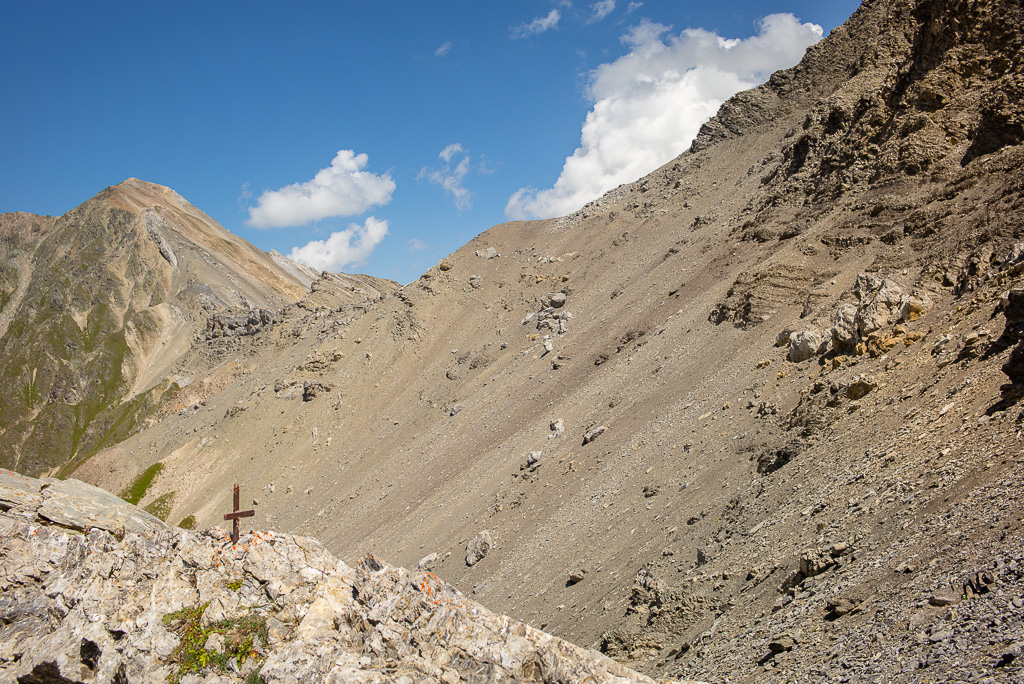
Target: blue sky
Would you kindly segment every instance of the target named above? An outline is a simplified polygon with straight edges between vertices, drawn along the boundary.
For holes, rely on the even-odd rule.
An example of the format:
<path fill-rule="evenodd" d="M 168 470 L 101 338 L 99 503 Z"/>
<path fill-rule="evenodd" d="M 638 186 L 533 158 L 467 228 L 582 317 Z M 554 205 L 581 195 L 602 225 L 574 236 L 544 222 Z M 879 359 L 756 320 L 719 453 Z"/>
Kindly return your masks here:
<path fill-rule="evenodd" d="M 0 22 L 7 29 L 0 45 L 0 84 L 6 100 L 0 110 L 0 210 L 60 215 L 108 186 L 132 176 L 170 186 L 229 229 L 264 249 L 294 254 L 320 267 L 368 273 L 406 283 L 483 230 L 511 218 L 562 215 L 610 187 L 639 177 L 669 159 L 731 88 L 746 87 L 797 61 L 819 26 L 826 35 L 857 7 L 855 0 L 734 2 L 525 0 L 514 4 L 449 1 L 308 2 L 2 2 Z"/>

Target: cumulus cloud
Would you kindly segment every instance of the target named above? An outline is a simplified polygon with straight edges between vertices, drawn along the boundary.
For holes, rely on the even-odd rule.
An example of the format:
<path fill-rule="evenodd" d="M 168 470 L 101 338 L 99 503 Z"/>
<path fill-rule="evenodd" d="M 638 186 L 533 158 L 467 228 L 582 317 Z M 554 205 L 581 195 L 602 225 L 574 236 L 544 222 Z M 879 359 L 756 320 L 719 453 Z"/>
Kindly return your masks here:
<path fill-rule="evenodd" d="M 293 248 L 287 257 L 319 270 L 326 270 L 332 272 L 340 272 L 350 267 L 361 265 L 388 234 L 388 221 L 369 216 L 363 224 L 353 223 L 345 230 L 334 232 L 325 240 L 313 240 L 302 246 Z"/>
<path fill-rule="evenodd" d="M 678 34 L 671 33 L 669 27 L 644 20 L 621 37 L 630 52 L 612 63 L 602 64 L 590 73 L 587 95 L 594 104 L 583 124 L 579 148 L 567 159 L 554 186 L 544 190 L 523 187 L 509 198 L 505 214 L 514 219 L 550 217 L 570 213 L 619 185 L 633 181 L 673 159 L 687 148 L 703 123 L 712 116 L 729 96 L 765 81 L 772 72 L 796 64 L 808 46 L 818 41 L 824 32 L 819 25 L 799 22 L 792 14 L 771 14 L 760 21 L 757 34 L 745 39 L 727 39 L 704 29 L 687 29 Z"/>
<path fill-rule="evenodd" d="M 451 51 L 452 47 L 452 41 L 446 41 L 437 48 L 434 53 L 435 57 L 442 57 L 446 55 Z"/>
<path fill-rule="evenodd" d="M 590 6 L 593 13 L 592 17 L 592 21 L 600 21 L 609 15 L 616 8 L 616 0 L 600 0 Z"/>
<path fill-rule="evenodd" d="M 437 156 L 443 163 L 440 168 L 422 167 L 416 179 L 424 178 L 440 186 L 452 196 L 456 208 L 460 211 L 470 208 L 472 203 L 469 190 L 465 186 L 463 182 L 466 175 L 470 172 L 472 167 L 469 154 L 459 142 L 447 145 Z M 457 163 L 452 164 L 457 157 L 461 157 Z"/>
<path fill-rule="evenodd" d="M 304 225 L 327 217 L 359 215 L 375 205 L 387 205 L 396 186 L 389 173 L 378 175 L 363 170 L 369 161 L 366 153 L 356 154 L 351 150 L 339 150 L 329 166 L 317 172 L 312 180 L 292 184 L 276 190 L 264 191 L 257 200 L 257 206 L 249 208 L 249 218 L 245 223 L 258 228 L 266 228 Z"/>
<path fill-rule="evenodd" d="M 534 18 L 531 22 L 526 22 L 514 27 L 510 27 L 510 31 L 513 38 L 526 38 L 543 33 L 548 30 L 556 28 L 561 18 L 561 13 L 556 9 L 552 9 L 546 16 Z"/>

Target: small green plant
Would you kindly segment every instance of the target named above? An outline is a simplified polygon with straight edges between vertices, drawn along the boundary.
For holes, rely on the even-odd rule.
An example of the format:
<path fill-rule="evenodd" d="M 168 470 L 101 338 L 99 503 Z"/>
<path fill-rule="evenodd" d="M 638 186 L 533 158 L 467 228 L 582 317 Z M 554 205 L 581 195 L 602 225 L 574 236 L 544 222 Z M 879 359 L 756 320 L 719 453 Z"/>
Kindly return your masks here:
<path fill-rule="evenodd" d="M 215 669 L 222 672 L 227 672 L 229 660 L 236 660 L 239 666 L 252 657 L 261 663 L 263 657 L 253 647 L 257 638 L 263 643 L 267 643 L 268 637 L 265 618 L 251 612 L 238 619 L 221 621 L 210 625 L 204 630 L 201 620 L 203 614 L 209 604 L 188 608 L 164 615 L 162 619 L 167 629 L 179 637 L 179 644 L 167 661 L 177 665 L 177 669 L 170 676 L 168 680 L 172 684 L 179 684 L 184 674 L 199 673 L 207 669 Z M 224 651 L 207 650 L 205 646 L 210 636 L 215 633 L 223 635 Z M 262 678 L 254 680 L 250 674 L 248 682 L 263 682 Z"/>
<path fill-rule="evenodd" d="M 177 526 L 180 528 L 188 530 L 192 530 L 196 529 L 197 521 L 194 514 L 190 514 L 179 522 Z"/>
<path fill-rule="evenodd" d="M 243 579 L 238 579 L 232 581 L 226 582 L 225 586 L 230 590 L 237 593 L 243 584 Z"/>
<path fill-rule="evenodd" d="M 163 464 L 158 462 L 154 464 L 145 470 L 133 481 L 131 485 L 123 490 L 119 496 L 128 503 L 137 504 L 144 497 L 150 486 L 163 468 Z"/>
<path fill-rule="evenodd" d="M 172 509 L 175 495 L 175 492 L 169 492 L 162 495 L 144 507 L 143 509 L 161 520 L 166 521 Z"/>

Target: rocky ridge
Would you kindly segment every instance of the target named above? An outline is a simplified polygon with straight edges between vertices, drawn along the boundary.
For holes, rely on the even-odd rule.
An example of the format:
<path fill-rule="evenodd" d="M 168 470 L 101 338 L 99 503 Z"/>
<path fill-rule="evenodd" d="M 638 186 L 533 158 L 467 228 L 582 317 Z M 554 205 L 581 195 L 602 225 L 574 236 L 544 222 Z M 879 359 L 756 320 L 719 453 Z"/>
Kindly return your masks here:
<path fill-rule="evenodd" d="M 584 682 L 653 684 L 651 680 L 607 658 L 500 615 L 493 614 L 429 572 L 394 568 L 369 555 L 352 568 L 332 556 L 315 539 L 265 532 L 248 532 L 235 543 L 222 531 L 189 532 L 154 521 L 156 526 L 110 522 L 146 520 L 147 514 L 81 483 L 64 485 L 63 496 L 69 515 L 52 516 L 44 503 L 33 520 L 34 497 L 61 484 L 35 481 L 0 469 L 0 574 L 0 679 L 22 682 L 253 682 L 357 681 L 362 682 Z M 97 510 L 106 521 L 92 527 Z"/>

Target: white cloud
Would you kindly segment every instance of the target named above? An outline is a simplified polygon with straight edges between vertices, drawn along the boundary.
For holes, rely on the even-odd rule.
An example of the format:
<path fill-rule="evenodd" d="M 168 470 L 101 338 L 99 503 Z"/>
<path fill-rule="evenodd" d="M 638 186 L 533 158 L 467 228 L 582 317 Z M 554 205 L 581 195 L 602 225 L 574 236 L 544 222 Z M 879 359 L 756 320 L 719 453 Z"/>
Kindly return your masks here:
<path fill-rule="evenodd" d="M 592 21 L 600 21 L 609 15 L 616 8 L 616 0 L 600 0 L 590 6 L 593 12 Z"/>
<path fill-rule="evenodd" d="M 455 154 L 464 152 L 464 149 L 461 143 L 456 142 L 448 145 L 439 153 L 439 157 L 446 162 L 450 162 L 452 158 Z"/>
<path fill-rule="evenodd" d="M 529 21 L 514 27 L 510 27 L 510 31 L 513 38 L 525 38 L 540 34 L 546 31 L 557 27 L 562 14 L 556 9 L 552 9 L 546 16 L 534 18 L 530 23 Z"/>
<path fill-rule="evenodd" d="M 442 57 L 446 55 L 451 51 L 452 47 L 452 41 L 446 41 L 437 48 L 434 53 L 435 57 Z"/>
<path fill-rule="evenodd" d="M 687 29 L 674 36 L 669 27 L 644 20 L 621 38 L 631 52 L 613 62 L 604 64 L 591 71 L 587 97 L 594 103 L 582 127 L 580 146 L 565 161 L 562 172 L 552 188 L 539 191 L 523 187 L 511 196 L 505 210 L 510 219 L 539 218 L 568 214 L 619 185 L 633 181 L 663 165 L 687 149 L 702 123 L 712 116 L 729 96 L 765 81 L 772 72 L 795 64 L 803 55 L 807 47 L 821 39 L 822 27 L 800 22 L 791 14 L 772 14 L 761 20 L 757 35 L 744 39 L 726 39 L 704 29 Z"/>
<path fill-rule="evenodd" d="M 431 182 L 441 186 L 447 193 L 451 194 L 456 207 L 460 211 L 470 208 L 472 203 L 469 190 L 464 186 L 463 181 L 465 177 L 471 170 L 472 166 L 469 154 L 459 142 L 447 145 L 438 155 L 444 163 L 438 169 L 422 167 L 416 179 L 425 178 Z M 458 156 L 462 157 L 453 167 L 452 162 Z"/>
<path fill-rule="evenodd" d="M 362 225 L 353 222 L 347 229 L 333 233 L 325 240 L 313 240 L 303 246 L 293 248 L 289 254 L 289 258 L 317 269 L 340 273 L 348 267 L 361 265 L 388 234 L 388 221 L 369 216 Z"/>
<path fill-rule="evenodd" d="M 629 14 L 633 13 L 636 10 L 643 6 L 644 3 L 641 1 L 635 1 L 629 3 L 627 7 L 626 13 Z"/>
<path fill-rule="evenodd" d="M 351 150 L 339 150 L 329 167 L 318 171 L 312 180 L 300 183 L 295 183 L 276 190 L 264 191 L 257 200 L 257 205 L 249 209 L 249 218 L 245 223 L 258 228 L 282 227 L 304 225 L 327 217 L 359 215 L 374 205 L 387 205 L 396 186 L 389 174 L 378 175 L 362 170 L 369 160 L 365 153 L 356 154 Z"/>
<path fill-rule="evenodd" d="M 429 247 L 423 241 L 417 238 L 412 238 L 408 240 L 407 244 L 409 252 L 421 251 L 426 249 Z"/>

